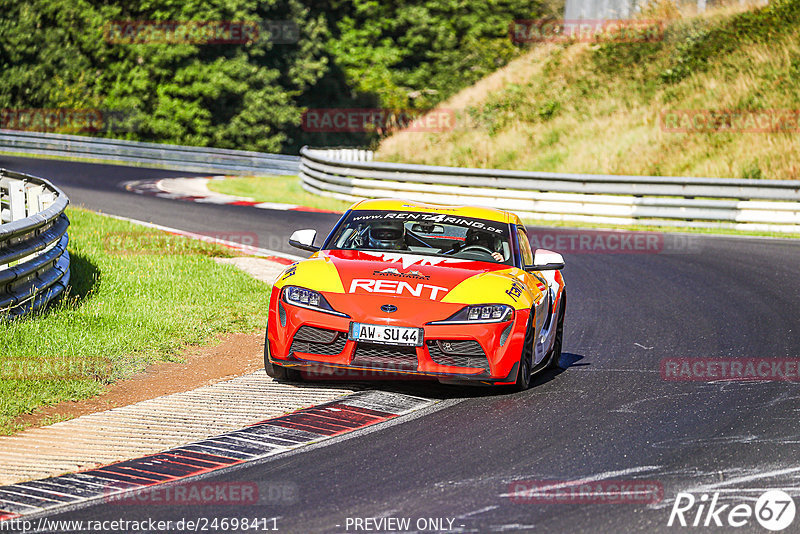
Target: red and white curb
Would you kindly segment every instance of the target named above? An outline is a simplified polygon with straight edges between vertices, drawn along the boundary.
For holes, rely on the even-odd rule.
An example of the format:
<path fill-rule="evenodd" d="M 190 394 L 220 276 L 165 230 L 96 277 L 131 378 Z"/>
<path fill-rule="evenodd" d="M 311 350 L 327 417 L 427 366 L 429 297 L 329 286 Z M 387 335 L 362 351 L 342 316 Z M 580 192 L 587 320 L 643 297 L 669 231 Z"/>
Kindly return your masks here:
<path fill-rule="evenodd" d="M 393 419 L 433 405 L 439 401 L 407 395 L 376 391 L 366 391 L 269 419 L 244 428 L 151 455 L 129 460 L 82 472 L 0 487 L 0 522 L 43 512 L 51 512 L 63 507 L 98 499 L 120 498 L 121 494 L 138 491 L 276 455 Z"/>
<path fill-rule="evenodd" d="M 214 192 L 208 189 L 207 184 L 212 180 L 225 179 L 225 176 L 213 176 L 209 177 L 194 177 L 151 180 L 138 180 L 125 182 L 121 185 L 128 191 L 138 194 L 188 202 L 227 205 L 249 206 L 260 209 L 328 213 L 342 213 L 337 211 L 320 209 L 292 204 L 254 201 L 252 198 L 235 196 Z"/>

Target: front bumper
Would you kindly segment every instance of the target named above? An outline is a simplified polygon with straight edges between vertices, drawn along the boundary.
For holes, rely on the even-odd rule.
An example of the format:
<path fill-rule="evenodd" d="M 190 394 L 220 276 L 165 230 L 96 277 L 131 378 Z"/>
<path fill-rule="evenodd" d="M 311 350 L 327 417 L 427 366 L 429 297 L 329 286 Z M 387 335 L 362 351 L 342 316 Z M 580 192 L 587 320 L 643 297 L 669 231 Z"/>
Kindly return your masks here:
<path fill-rule="evenodd" d="M 499 384 L 513 383 L 528 324 L 529 310 L 517 310 L 510 320 L 501 323 L 438 325 L 419 324 L 409 317 L 402 318 L 369 316 L 348 318 L 296 306 L 278 300 L 278 296 L 273 295 L 270 306 L 267 333 L 267 349 L 272 362 L 281 366 L 297 368 L 313 376 L 345 376 L 372 379 L 405 377 L 434 378 L 443 382 Z M 352 321 L 359 322 L 423 328 L 424 334 L 422 347 L 406 347 L 357 342 L 347 338 Z M 444 310 L 445 315 L 453 310 Z"/>

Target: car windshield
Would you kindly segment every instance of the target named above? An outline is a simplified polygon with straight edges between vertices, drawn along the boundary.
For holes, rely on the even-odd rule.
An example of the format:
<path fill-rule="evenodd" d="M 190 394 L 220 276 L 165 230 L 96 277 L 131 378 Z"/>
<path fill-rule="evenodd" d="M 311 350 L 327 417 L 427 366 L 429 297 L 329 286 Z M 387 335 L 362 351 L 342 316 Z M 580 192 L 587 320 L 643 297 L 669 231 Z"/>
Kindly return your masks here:
<path fill-rule="evenodd" d="M 396 211 L 350 211 L 326 245 L 329 250 L 385 250 L 406 251 L 414 253 L 500 263 L 513 264 L 508 224 L 488 220 L 444 214 Z"/>

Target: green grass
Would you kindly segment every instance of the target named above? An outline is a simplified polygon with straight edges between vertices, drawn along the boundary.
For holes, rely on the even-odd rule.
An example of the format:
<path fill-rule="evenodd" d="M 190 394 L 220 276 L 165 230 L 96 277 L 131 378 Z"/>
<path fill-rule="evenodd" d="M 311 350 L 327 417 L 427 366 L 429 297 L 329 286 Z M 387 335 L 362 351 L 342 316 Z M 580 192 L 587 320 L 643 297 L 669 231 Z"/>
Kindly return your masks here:
<path fill-rule="evenodd" d="M 750 131 L 744 127 L 695 130 L 682 121 L 671 127 L 664 117 L 721 116 L 730 111 L 742 112 L 744 118 L 774 109 L 773 118 L 789 116 L 800 106 L 800 3 L 796 0 L 774 0 L 766 6 L 739 6 L 738 1 L 712 9 L 702 16 L 683 15 L 665 22 L 664 38 L 639 42 L 547 43 L 533 45 L 529 53 L 441 104 L 438 108 L 457 110 L 455 128 L 441 133 L 398 132 L 382 141 L 376 159 L 422 164 L 578 173 L 773 179 L 798 179 L 800 173 L 797 157 L 800 141 L 795 125 L 789 122 L 780 127 L 773 125 L 769 131 Z"/>
<path fill-rule="evenodd" d="M 0 322 L 0 339 L 4 350 L 0 354 L 0 435 L 20 430 L 13 420 L 20 415 L 34 412 L 38 407 L 68 400 L 80 400 L 102 392 L 106 384 L 140 371 L 150 362 L 179 360 L 184 346 L 209 342 L 215 335 L 228 332 L 251 332 L 265 325 L 269 287 L 231 266 L 217 264 L 212 257 L 232 256 L 232 251 L 219 246 L 172 235 L 71 207 L 67 212 L 70 219 L 71 288 L 67 296 L 38 315 L 11 322 Z M 31 370 L 35 379 L 25 379 Z"/>
<path fill-rule="evenodd" d="M 251 198 L 258 202 L 270 202 L 291 204 L 326 210 L 339 211 L 345 211 L 353 203 L 337 199 L 318 196 L 306 191 L 301 187 L 300 180 L 297 176 L 252 176 L 244 177 L 227 178 L 223 180 L 211 180 L 208 185 L 210 190 L 220 193 Z"/>

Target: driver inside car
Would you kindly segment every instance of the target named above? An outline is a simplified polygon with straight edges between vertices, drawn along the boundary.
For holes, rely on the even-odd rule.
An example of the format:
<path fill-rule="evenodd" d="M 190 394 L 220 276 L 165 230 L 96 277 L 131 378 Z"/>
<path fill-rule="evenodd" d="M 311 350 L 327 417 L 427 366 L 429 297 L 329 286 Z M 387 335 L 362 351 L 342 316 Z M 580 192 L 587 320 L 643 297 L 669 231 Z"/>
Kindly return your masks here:
<path fill-rule="evenodd" d="M 457 252 L 471 246 L 477 246 L 487 249 L 491 254 L 492 258 L 499 262 L 503 262 L 505 259 L 503 255 L 500 251 L 502 246 L 499 238 L 486 231 L 471 228 L 467 230 L 464 243 L 455 246 L 452 252 Z"/>
<path fill-rule="evenodd" d="M 408 248 L 405 238 L 405 227 L 401 221 L 387 220 L 372 223 L 369 228 L 368 233 L 368 247 L 376 249 L 407 250 Z"/>

